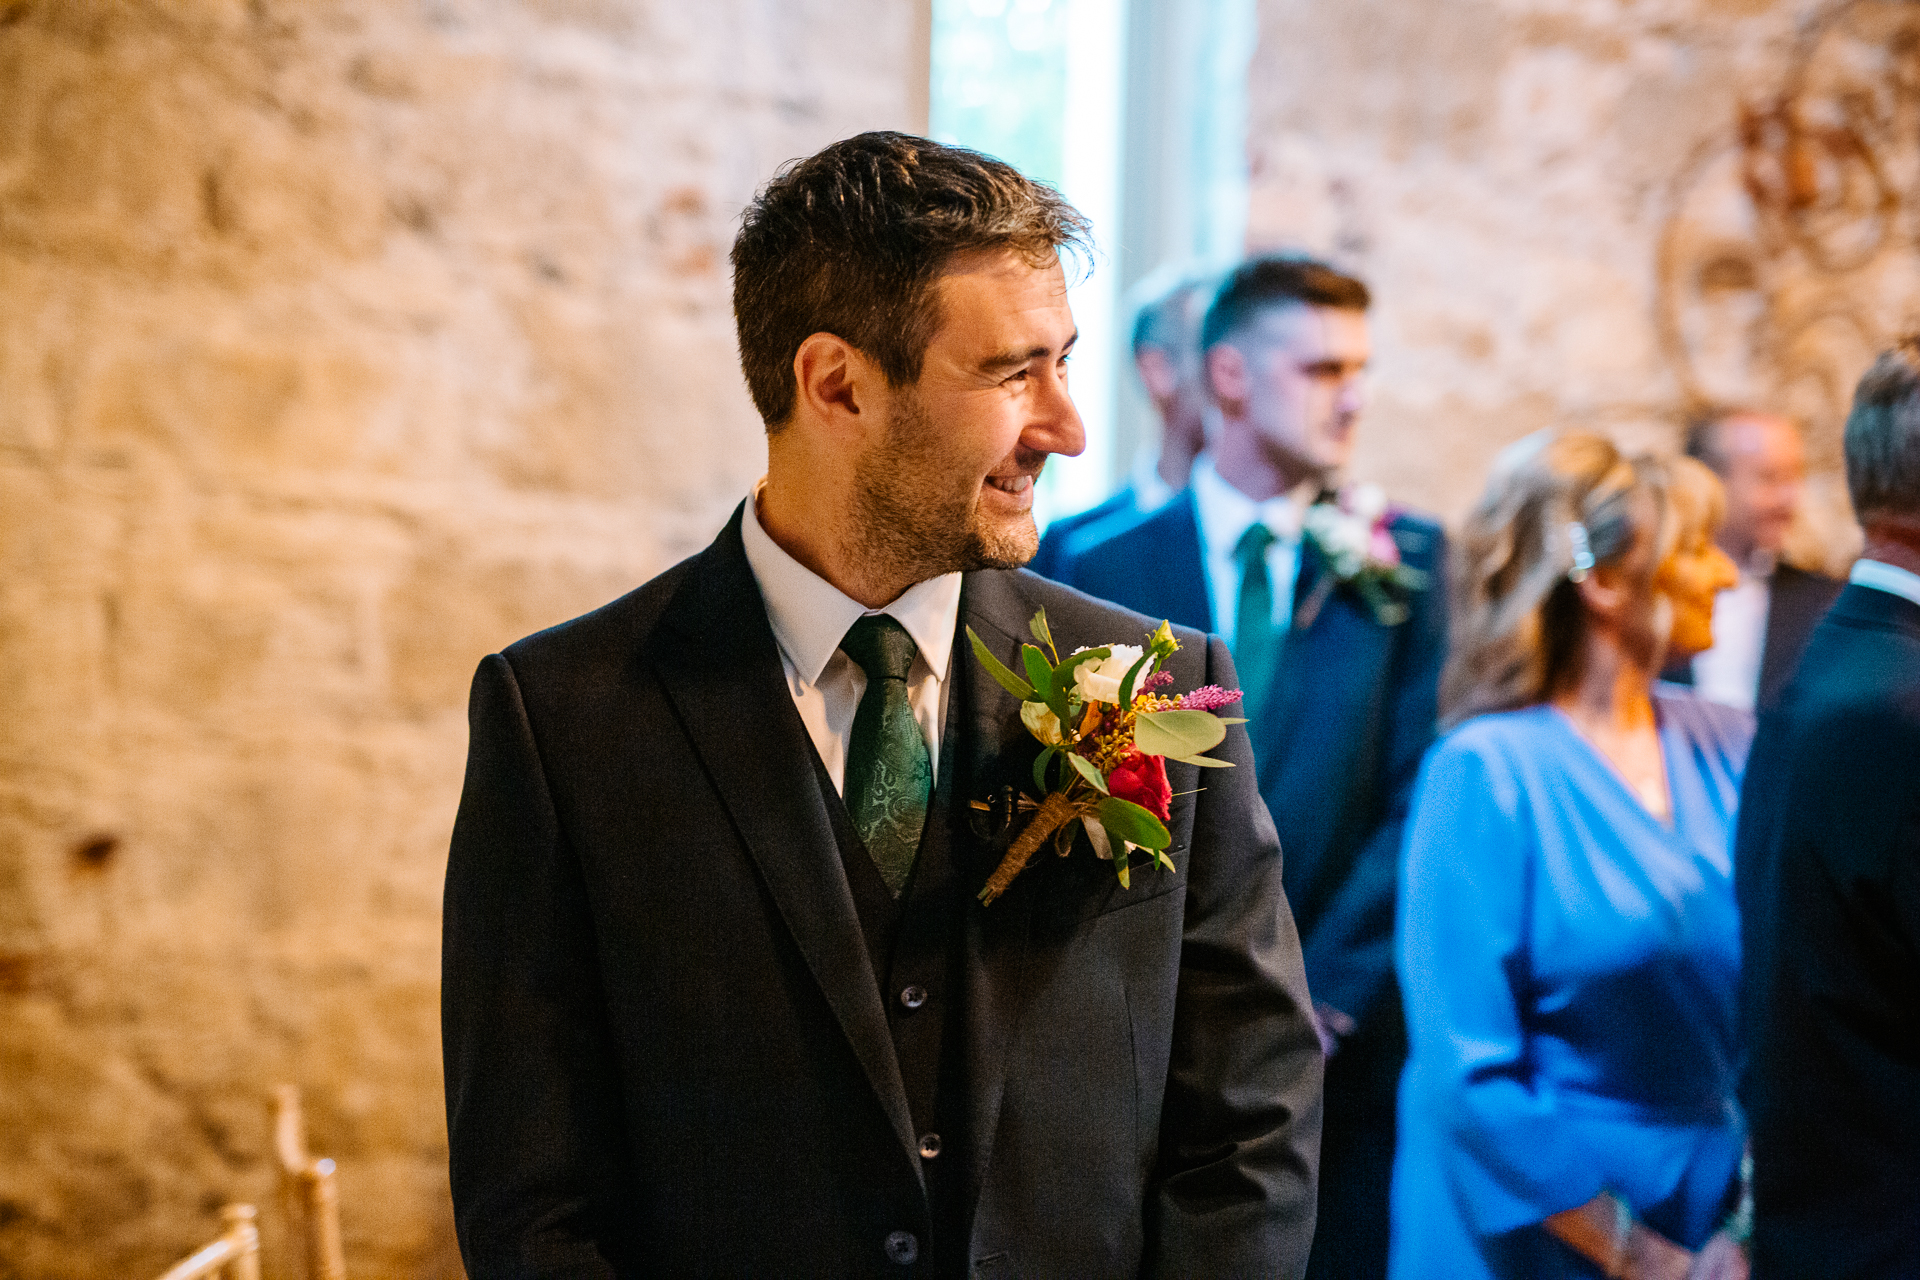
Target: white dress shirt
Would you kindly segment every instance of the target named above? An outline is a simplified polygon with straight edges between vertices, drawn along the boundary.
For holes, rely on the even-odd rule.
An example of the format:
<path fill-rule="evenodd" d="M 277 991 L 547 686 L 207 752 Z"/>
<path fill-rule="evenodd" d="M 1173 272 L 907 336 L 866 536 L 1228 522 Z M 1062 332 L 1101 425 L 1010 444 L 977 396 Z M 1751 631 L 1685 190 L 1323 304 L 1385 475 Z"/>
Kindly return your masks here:
<path fill-rule="evenodd" d="M 1213 610 L 1213 631 L 1232 645 L 1242 576 L 1235 552 L 1241 538 L 1256 521 L 1263 522 L 1276 537 L 1265 552 L 1273 605 L 1273 623 L 1276 635 L 1284 635 L 1291 624 L 1294 591 L 1300 562 L 1301 531 L 1306 507 L 1319 486 L 1305 483 L 1290 494 L 1278 495 L 1257 503 L 1221 478 L 1209 455 L 1204 454 L 1196 461 L 1191 480 L 1203 547 L 1209 597 Z"/>
<path fill-rule="evenodd" d="M 844 793 L 847 741 L 867 681 L 865 673 L 838 646 L 858 618 L 871 614 L 890 615 L 905 629 L 918 648 L 908 679 L 911 705 L 929 750 L 934 777 L 937 781 L 947 685 L 963 577 L 958 571 L 917 583 L 883 609 L 871 611 L 801 564 L 772 540 L 757 519 L 756 502 L 764 480 L 757 484 L 746 506 L 741 527 L 746 556 L 766 606 L 792 699 L 836 789 Z"/>
<path fill-rule="evenodd" d="M 1920 606 L 1920 576 L 1906 569 L 1883 562 L 1864 558 L 1856 561 L 1849 575 L 1849 582 L 1898 595 Z"/>
<path fill-rule="evenodd" d="M 1712 617 L 1713 647 L 1692 658 L 1695 693 L 1704 699 L 1752 712 L 1756 705 L 1770 604 L 1770 580 L 1774 565 L 1770 557 L 1743 570 L 1738 584 L 1717 594 Z"/>

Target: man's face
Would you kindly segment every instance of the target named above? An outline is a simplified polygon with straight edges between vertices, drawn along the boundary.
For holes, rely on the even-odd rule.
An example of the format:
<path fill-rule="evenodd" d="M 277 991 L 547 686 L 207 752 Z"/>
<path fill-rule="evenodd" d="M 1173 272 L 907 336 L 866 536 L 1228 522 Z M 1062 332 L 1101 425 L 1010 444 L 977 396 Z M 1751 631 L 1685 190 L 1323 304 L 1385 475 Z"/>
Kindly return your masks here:
<path fill-rule="evenodd" d="M 1727 517 L 1721 533 L 1721 543 L 1739 557 L 1759 550 L 1778 554 L 1784 543 L 1803 491 L 1806 467 L 1803 447 L 1795 425 L 1784 419 L 1758 414 L 1733 416 L 1719 426 L 1719 454 L 1725 467 L 1721 474 L 1727 498 Z"/>
<path fill-rule="evenodd" d="M 1246 367 L 1243 417 L 1262 449 L 1285 472 L 1323 476 L 1345 467 L 1352 454 L 1357 422 L 1365 401 L 1363 374 L 1372 353 L 1367 319 L 1364 311 L 1299 304 L 1274 308 L 1261 315 L 1231 344 L 1244 355 Z"/>
<path fill-rule="evenodd" d="M 1077 336 L 1059 264 L 1037 270 L 1011 251 L 963 255 L 937 282 L 940 325 L 928 346 L 918 383 L 895 392 L 887 427 L 856 465 L 857 525 L 865 542 L 862 555 L 883 556 L 913 581 L 957 569 L 1018 566 L 1032 558 L 1039 541 L 1032 513 L 1035 483 L 1049 454 L 1078 455 L 1086 445 L 1083 425 L 1067 391 L 1067 357 Z"/>

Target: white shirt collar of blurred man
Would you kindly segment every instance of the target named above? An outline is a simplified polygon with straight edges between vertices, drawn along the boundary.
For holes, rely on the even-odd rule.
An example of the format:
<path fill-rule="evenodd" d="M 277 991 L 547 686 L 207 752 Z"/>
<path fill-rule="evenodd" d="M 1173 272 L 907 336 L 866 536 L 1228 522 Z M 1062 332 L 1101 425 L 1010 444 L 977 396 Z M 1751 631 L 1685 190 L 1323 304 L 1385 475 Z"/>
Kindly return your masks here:
<path fill-rule="evenodd" d="M 1880 561 L 1862 558 L 1855 563 L 1849 575 L 1849 581 L 1855 584 L 1890 593 L 1920 605 L 1920 575 L 1900 567 Z"/>

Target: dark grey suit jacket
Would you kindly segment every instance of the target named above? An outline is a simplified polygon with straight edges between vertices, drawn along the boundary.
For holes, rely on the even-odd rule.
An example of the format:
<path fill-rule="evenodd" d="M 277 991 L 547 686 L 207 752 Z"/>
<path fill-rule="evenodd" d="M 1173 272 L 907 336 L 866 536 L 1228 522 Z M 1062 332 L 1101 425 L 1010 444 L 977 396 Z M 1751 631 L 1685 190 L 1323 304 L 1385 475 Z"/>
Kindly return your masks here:
<path fill-rule="evenodd" d="M 1736 886 L 1742 918 L 1743 1008 L 1747 1049 L 1741 1096 L 1748 1111 L 1755 1164 L 1755 1277 L 1908 1280 L 1920 1275 L 1920 605 L 1882 591 L 1849 584 L 1815 632 L 1777 706 L 1761 717 L 1743 785 L 1735 855 Z"/>
<path fill-rule="evenodd" d="M 886 1243 L 903 1231 L 924 1242 L 937 1221 L 896 1049 L 902 1002 L 883 998 L 839 852 L 813 746 L 792 704 L 769 623 L 742 549 L 738 513 L 712 546 L 618 602 L 486 658 L 474 682 L 468 774 L 452 845 L 446 893 L 443 1012 L 453 1195 L 463 1254 L 472 1276 L 876 1276 L 922 1274 L 1040 1277 L 1298 1275 L 1311 1237 L 1322 1072 L 1273 827 L 1257 794 L 1248 739 L 1237 727 L 1217 753 L 1238 769 L 1172 768 L 1176 874 L 1137 873 L 1129 892 L 1083 846 L 1067 859 L 1043 857 L 991 908 L 963 895 L 957 983 L 930 1003 L 957 1002 L 960 1051 L 946 1110 L 960 1117 L 964 1240 L 932 1240 L 910 1267 Z M 974 828 L 972 802 L 1027 779 L 1037 746 L 1018 722 L 1017 702 L 980 673 L 963 637 L 956 646 L 941 767 L 951 807 L 931 815 L 967 883 L 983 883 L 1007 840 Z M 1018 571 L 967 574 L 960 619 L 1010 663 L 1037 607 L 1065 647 L 1134 640 L 1151 622 Z M 1183 631 L 1176 688 L 1234 679 L 1224 648 Z"/>

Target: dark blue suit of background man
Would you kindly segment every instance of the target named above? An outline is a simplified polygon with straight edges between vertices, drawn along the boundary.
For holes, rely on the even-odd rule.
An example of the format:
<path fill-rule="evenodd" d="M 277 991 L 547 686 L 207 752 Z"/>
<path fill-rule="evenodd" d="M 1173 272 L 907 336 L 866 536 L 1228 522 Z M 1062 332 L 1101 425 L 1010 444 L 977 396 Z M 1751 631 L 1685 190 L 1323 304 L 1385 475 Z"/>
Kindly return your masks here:
<path fill-rule="evenodd" d="M 1318 1220 L 1309 1276 L 1384 1277 L 1396 1091 L 1406 1034 L 1390 955 L 1401 829 L 1418 763 L 1433 738 L 1445 633 L 1444 534 L 1435 521 L 1399 511 L 1381 517 L 1402 561 L 1423 576 L 1423 586 L 1392 590 L 1385 610 L 1342 579 L 1313 537 L 1300 533 L 1306 512 L 1348 461 L 1363 396 L 1360 379 L 1369 354 L 1366 286 L 1318 262 L 1275 256 L 1245 263 L 1225 279 L 1201 328 L 1207 383 L 1220 412 L 1218 430 L 1185 495 L 1092 545 L 1073 547 L 1057 570 L 1060 581 L 1155 616 L 1231 637 L 1246 698 L 1261 790 L 1282 838 L 1285 888 L 1302 936 L 1308 976 L 1329 1051 Z"/>
<path fill-rule="evenodd" d="M 1866 534 L 1865 550 L 1774 707 L 1763 713 L 1742 787 L 1734 877 L 1741 913 L 1746 1052 L 1742 1083 L 1754 1164 L 1753 1274 L 1757 1277 L 1892 1280 L 1920 1276 L 1920 885 L 1920 342 L 1910 338 L 1880 359 L 1861 380 L 1845 430 L 1849 493 Z"/>

